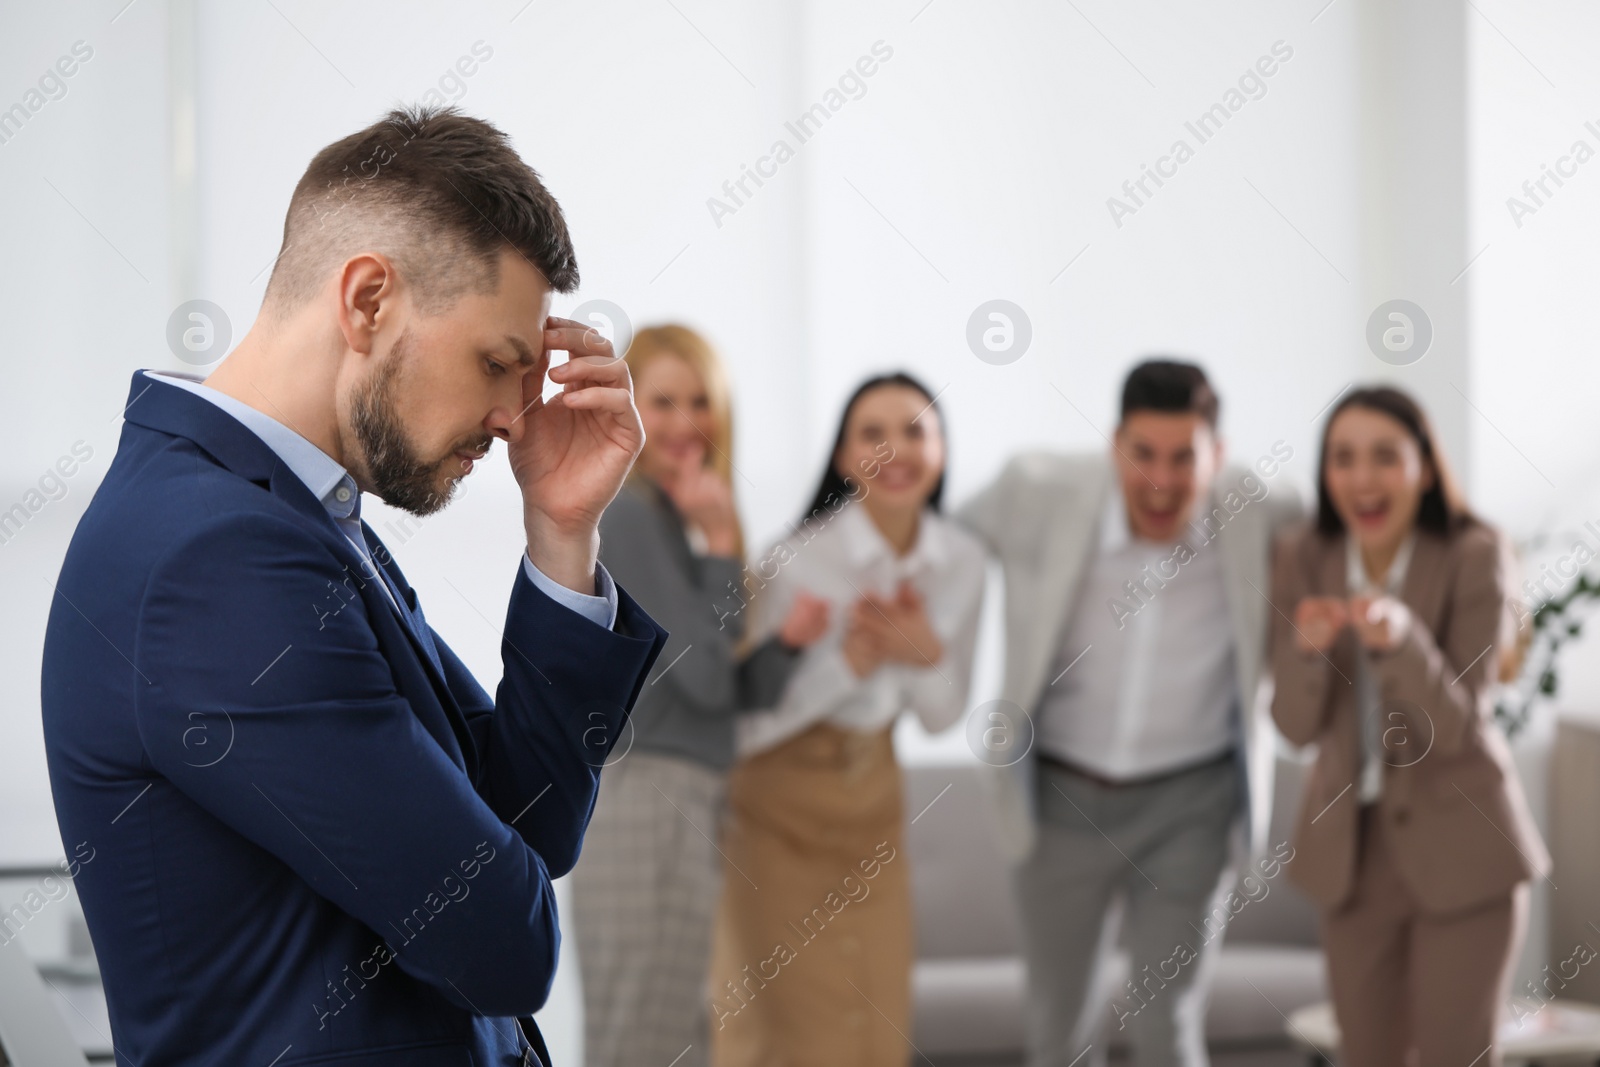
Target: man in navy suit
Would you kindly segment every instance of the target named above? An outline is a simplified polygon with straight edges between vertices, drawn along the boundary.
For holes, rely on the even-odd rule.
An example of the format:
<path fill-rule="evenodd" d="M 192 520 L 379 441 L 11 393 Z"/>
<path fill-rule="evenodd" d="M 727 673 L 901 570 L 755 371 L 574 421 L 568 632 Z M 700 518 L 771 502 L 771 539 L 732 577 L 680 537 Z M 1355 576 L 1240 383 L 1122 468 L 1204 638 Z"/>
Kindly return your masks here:
<path fill-rule="evenodd" d="M 399 112 L 319 152 L 295 189 L 259 320 L 208 380 L 135 372 L 117 455 L 74 535 L 53 598 L 44 651 L 42 701 L 49 767 L 63 840 L 95 849 L 76 879 L 104 978 L 119 1063 L 146 1065 L 513 1065 L 548 1061 L 530 1014 L 547 999 L 560 941 L 552 881 L 575 864 L 603 765 L 666 635 L 597 565 L 597 524 L 643 444 L 627 369 L 595 331 L 549 315 L 552 291 L 573 291 L 579 275 L 560 207 L 496 128 L 447 109 Z M 438 510 L 496 438 L 505 441 L 522 500 L 527 551 L 517 562 L 500 644 L 504 675 L 492 700 L 425 619 L 417 596 L 358 510 L 363 491 L 419 516 Z M 563 390 L 543 401 L 545 374 Z M 572 357 L 549 370 L 552 350 Z"/>

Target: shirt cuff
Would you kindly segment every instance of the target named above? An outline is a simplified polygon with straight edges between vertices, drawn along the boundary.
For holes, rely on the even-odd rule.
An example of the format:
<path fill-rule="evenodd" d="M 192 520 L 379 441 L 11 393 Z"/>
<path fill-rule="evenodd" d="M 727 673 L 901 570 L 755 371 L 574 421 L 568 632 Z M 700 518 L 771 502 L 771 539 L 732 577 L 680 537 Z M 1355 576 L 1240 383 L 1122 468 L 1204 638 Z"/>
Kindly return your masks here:
<path fill-rule="evenodd" d="M 614 630 L 618 611 L 618 599 L 614 582 L 602 564 L 597 563 L 595 577 L 598 595 L 581 594 L 556 582 L 541 572 L 533 563 L 525 550 L 523 564 L 524 573 L 535 586 L 553 600 L 607 630 Z"/>

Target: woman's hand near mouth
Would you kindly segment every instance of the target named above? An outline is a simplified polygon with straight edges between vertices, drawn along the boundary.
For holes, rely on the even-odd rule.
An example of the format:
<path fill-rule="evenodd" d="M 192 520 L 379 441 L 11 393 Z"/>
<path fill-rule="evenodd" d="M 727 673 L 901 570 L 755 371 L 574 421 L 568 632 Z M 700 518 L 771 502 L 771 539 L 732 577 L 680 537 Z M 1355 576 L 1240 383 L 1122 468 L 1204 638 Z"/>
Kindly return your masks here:
<path fill-rule="evenodd" d="M 685 451 L 668 477 L 662 480 L 662 487 L 685 520 L 700 528 L 706 537 L 708 550 L 712 555 L 731 556 L 737 553 L 736 514 L 728 481 L 713 469 L 705 465 L 705 447 L 695 447 Z"/>

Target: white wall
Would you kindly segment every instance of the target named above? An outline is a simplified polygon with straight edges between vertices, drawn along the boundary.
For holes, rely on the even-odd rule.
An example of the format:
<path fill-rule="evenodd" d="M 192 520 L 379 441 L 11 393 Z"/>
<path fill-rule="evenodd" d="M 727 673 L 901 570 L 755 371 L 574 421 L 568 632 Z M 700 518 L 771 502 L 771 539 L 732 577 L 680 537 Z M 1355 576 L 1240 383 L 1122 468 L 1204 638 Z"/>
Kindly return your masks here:
<path fill-rule="evenodd" d="M 44 769 L 38 710 L 39 668 L 44 622 L 68 537 L 115 451 L 132 368 L 161 362 L 168 295 L 165 15 L 161 4 L 142 5 L 113 22 L 116 7 L 7 4 L 0 11 L 0 110 L 28 101 L 27 92 L 79 41 L 91 57 L 78 63 L 57 100 L 39 95 L 37 111 L 0 146 L 0 199 L 4 231 L 0 268 L 0 344 L 7 381 L 0 405 L 0 511 L 25 500 L 43 474 L 81 440 L 93 456 L 0 550 L 0 604 L 4 604 L 0 667 L 0 862 L 45 862 L 61 856 Z"/>
<path fill-rule="evenodd" d="M 815 4 L 807 65 L 813 94 L 880 36 L 896 50 L 867 95 L 818 136 L 810 174 L 814 241 L 809 266 L 815 387 L 808 460 L 815 468 L 843 396 L 870 370 L 906 365 L 941 393 L 953 437 L 952 491 L 958 500 L 977 488 L 1013 450 L 1026 447 L 1105 448 L 1122 375 L 1141 354 L 1171 352 L 1198 357 L 1213 371 L 1223 397 L 1224 429 L 1236 456 L 1250 461 L 1282 436 L 1304 455 L 1317 411 L 1348 376 L 1349 354 L 1338 329 L 1355 312 L 1348 289 L 1250 187 L 1252 182 L 1348 274 L 1356 260 L 1350 40 L 1337 8 L 1314 26 L 1270 3 L 1133 8 L 1107 3 L 1072 6 L 933 4 L 908 23 L 920 5 L 863 6 Z M 964 337 L 969 314 L 992 297 L 1020 304 L 1033 323 L 1033 347 L 1016 363 L 994 367 L 975 358 Z M 1294 52 L 1251 102 L 1203 146 L 1184 129 L 1279 39 Z M 1106 201 L 1182 137 L 1198 151 L 1135 215 L 1114 223 Z"/>
<path fill-rule="evenodd" d="M 1600 335 L 1594 316 L 1600 273 L 1593 236 L 1600 231 L 1600 156 L 1581 166 L 1563 162 L 1579 139 L 1600 155 L 1600 133 L 1585 128 L 1592 120 L 1600 130 L 1600 74 L 1589 60 L 1587 45 L 1600 37 L 1600 15 L 1590 5 L 1554 1 L 1531 11 L 1508 5 L 1484 7 L 1489 19 L 1472 18 L 1472 244 L 1486 250 L 1472 271 L 1473 395 L 1483 414 L 1472 423 L 1476 464 L 1470 490 L 1479 506 L 1524 542 L 1545 534 L 1543 550 L 1530 547 L 1527 566 L 1536 576 L 1542 563 L 1570 552 L 1587 521 L 1600 519 L 1600 438 L 1591 409 L 1600 387 Z M 1564 702 L 1590 711 L 1600 707 L 1600 675 L 1594 655 L 1581 645 L 1565 661 Z M 1559 187 L 1548 180 L 1539 206 L 1521 188 L 1558 165 L 1577 172 Z M 1507 206 L 1511 198 L 1536 208 L 1531 215 Z"/>

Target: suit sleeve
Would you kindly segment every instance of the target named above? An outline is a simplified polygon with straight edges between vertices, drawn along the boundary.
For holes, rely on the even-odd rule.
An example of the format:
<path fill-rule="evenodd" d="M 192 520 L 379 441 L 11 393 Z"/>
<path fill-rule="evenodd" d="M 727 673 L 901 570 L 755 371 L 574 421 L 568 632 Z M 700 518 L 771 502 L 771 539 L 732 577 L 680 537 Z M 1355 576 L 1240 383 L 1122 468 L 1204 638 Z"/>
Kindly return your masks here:
<path fill-rule="evenodd" d="M 331 903 L 385 937 L 418 907 L 436 912 L 426 930 L 394 953 L 398 966 L 468 1012 L 519 1015 L 544 1004 L 554 972 L 560 939 L 549 862 L 518 830 L 544 820 L 565 824 L 551 838 L 564 841 L 591 804 L 595 772 L 580 762 L 574 710 L 590 700 L 623 703 L 645 668 L 655 641 L 613 634 L 611 646 L 531 603 L 532 583 L 514 593 L 506 639 L 539 657 L 542 677 L 530 666 L 511 667 L 497 703 L 500 735 L 543 750 L 525 763 L 549 769 L 550 793 L 512 827 L 422 725 L 399 690 L 359 597 L 333 613 L 318 611 L 327 587 L 345 581 L 344 568 L 330 546 L 302 527 L 266 514 L 231 514 L 198 527 L 151 569 L 142 602 L 132 658 L 141 677 L 134 715 L 149 763 L 201 808 L 275 857 Z M 231 724 L 234 742 L 223 759 L 197 766 L 185 746 L 195 721 L 221 712 Z M 477 863 L 471 894 L 436 909 L 442 879 Z M 615 671 L 594 672 L 595 654 L 613 654 Z M 608 673 L 628 681 L 598 682 L 592 675 Z M 648 621 L 626 620 L 638 634 Z"/>
<path fill-rule="evenodd" d="M 739 663 L 740 709 L 768 708 L 779 700 L 799 661 L 800 650 L 789 648 L 774 636 L 759 644 Z"/>
<path fill-rule="evenodd" d="M 467 719 L 478 748 L 479 772 L 475 787 L 487 803 L 543 858 L 553 877 L 562 877 L 575 865 L 597 792 L 599 774 L 620 735 L 649 669 L 659 655 L 665 636 L 625 590 L 616 586 L 617 619 L 610 631 L 546 596 L 519 565 L 501 642 L 502 678 L 492 702 L 444 640 L 430 628 L 450 686 Z"/>
<path fill-rule="evenodd" d="M 1014 491 L 1013 485 L 1019 480 L 1016 463 L 1012 460 L 990 484 L 956 510 L 954 517 L 963 526 L 978 537 L 993 554 L 1004 559 L 1008 531 L 1015 527 L 1010 518 L 1008 505 Z"/>
<path fill-rule="evenodd" d="M 1308 538 L 1315 536 L 1305 527 L 1285 532 L 1275 543 L 1271 597 L 1271 651 L 1274 681 L 1271 715 L 1285 739 L 1299 747 L 1315 741 L 1324 730 L 1331 705 L 1330 690 L 1333 668 L 1326 655 L 1302 651 L 1296 641 L 1297 634 L 1292 621 L 1297 604 L 1311 592 L 1305 550 Z"/>
<path fill-rule="evenodd" d="M 1497 677 L 1507 589 L 1505 559 L 1496 533 L 1480 527 L 1458 535 L 1464 539 L 1452 579 L 1448 620 L 1444 634 L 1434 635 L 1414 614 L 1405 637 L 1393 651 L 1371 657 L 1386 705 L 1396 709 L 1420 708 L 1428 721 L 1413 724 L 1417 737 L 1431 736 L 1438 752 L 1446 757 L 1459 751 L 1477 720 L 1491 713 L 1487 693 Z"/>
<path fill-rule="evenodd" d="M 607 629 L 614 627 L 618 608 L 615 584 L 603 565 L 597 565 L 595 576 L 597 594 L 582 594 L 559 584 L 539 570 L 525 552 L 522 558 L 523 571 L 538 589 L 563 606 Z"/>
<path fill-rule="evenodd" d="M 1275 490 L 1269 529 L 1269 536 L 1275 536 L 1305 520 L 1306 516 L 1305 502 L 1297 488 L 1292 484 L 1284 484 Z"/>

